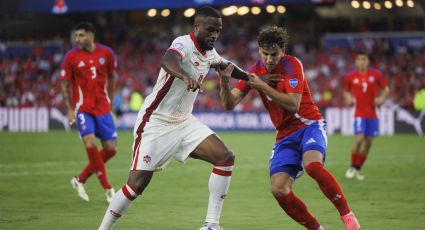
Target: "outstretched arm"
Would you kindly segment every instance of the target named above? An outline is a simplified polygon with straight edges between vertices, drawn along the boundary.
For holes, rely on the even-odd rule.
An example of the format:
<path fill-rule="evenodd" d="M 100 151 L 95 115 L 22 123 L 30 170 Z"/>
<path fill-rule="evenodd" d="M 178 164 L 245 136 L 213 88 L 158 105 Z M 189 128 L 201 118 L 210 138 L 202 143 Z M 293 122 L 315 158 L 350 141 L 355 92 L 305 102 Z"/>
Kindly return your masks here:
<path fill-rule="evenodd" d="M 181 57 L 179 53 L 176 51 L 168 49 L 162 58 L 161 62 L 161 66 L 165 71 L 173 76 L 178 78 L 182 80 L 186 83 L 188 92 L 190 90 L 195 91 L 202 88 L 202 84 L 196 80 L 191 78 L 182 68 L 180 64 Z"/>
<path fill-rule="evenodd" d="M 211 67 L 215 68 L 219 71 L 220 70 L 224 70 L 230 65 L 232 65 L 233 66 L 232 71 L 230 77 L 241 80 L 247 81 L 249 80 L 248 76 L 249 74 L 236 65 L 231 62 L 227 61 L 224 61 L 219 64 L 220 65 L 214 66 Z"/>

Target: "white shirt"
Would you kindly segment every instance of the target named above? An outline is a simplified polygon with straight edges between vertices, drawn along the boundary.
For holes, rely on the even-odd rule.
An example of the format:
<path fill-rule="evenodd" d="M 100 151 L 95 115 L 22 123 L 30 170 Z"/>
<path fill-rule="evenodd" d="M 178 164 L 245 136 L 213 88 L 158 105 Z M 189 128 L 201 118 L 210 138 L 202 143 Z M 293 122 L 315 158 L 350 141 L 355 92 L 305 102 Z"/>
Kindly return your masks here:
<path fill-rule="evenodd" d="M 187 91 L 187 86 L 184 81 L 167 73 L 163 68 L 161 68 L 157 81 L 151 94 L 147 96 L 139 112 L 138 121 L 142 120 L 150 120 L 171 123 L 180 123 L 186 120 L 191 114 L 193 109 L 193 105 L 199 90 L 194 91 Z M 175 39 L 169 49 L 176 51 L 181 55 L 181 59 L 180 63 L 182 68 L 191 78 L 202 82 L 209 71 L 211 65 L 220 64 L 223 60 L 220 55 L 214 49 L 205 51 L 200 49 L 193 33 L 188 35 L 180 36 Z"/>

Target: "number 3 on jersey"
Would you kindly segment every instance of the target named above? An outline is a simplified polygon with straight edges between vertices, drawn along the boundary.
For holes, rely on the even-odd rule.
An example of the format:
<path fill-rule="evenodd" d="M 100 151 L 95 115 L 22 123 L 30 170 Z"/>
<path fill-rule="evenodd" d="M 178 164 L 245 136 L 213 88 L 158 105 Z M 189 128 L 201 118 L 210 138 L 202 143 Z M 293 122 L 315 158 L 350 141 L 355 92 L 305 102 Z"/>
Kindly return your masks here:
<path fill-rule="evenodd" d="M 94 66 L 93 66 L 91 67 L 90 68 L 90 69 L 92 73 L 92 77 L 90 78 L 95 79 L 97 75 L 96 67 Z"/>

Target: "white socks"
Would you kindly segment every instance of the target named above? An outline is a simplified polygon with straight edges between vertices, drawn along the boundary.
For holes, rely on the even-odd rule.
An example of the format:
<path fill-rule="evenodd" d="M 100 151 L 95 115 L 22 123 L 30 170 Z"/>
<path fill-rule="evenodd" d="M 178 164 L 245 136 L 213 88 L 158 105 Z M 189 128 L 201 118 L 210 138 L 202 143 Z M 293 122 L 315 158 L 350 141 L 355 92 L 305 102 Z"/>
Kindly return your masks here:
<path fill-rule="evenodd" d="M 99 230 L 108 230 L 112 229 L 116 222 L 127 210 L 130 206 L 132 202 L 141 193 L 135 192 L 137 191 L 128 184 L 126 184 L 115 194 L 106 211 L 105 215 L 99 228 Z"/>
<path fill-rule="evenodd" d="M 223 163 L 215 165 L 210 176 L 209 181 L 209 191 L 210 193 L 207 214 L 205 222 L 210 223 L 219 223 L 223 202 L 224 198 L 226 197 L 227 193 L 230 183 L 233 166 L 233 161 L 228 163 Z"/>

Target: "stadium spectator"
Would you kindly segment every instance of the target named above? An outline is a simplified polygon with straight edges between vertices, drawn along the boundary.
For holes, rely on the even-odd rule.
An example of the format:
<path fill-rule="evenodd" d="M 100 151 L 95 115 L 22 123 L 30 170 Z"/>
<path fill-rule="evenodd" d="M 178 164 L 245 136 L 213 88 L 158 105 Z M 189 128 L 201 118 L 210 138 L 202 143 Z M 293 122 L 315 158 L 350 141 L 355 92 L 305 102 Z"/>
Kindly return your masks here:
<path fill-rule="evenodd" d="M 221 84 L 220 96 L 223 103 L 227 109 L 233 109 L 247 94 L 252 89 L 256 89 L 259 93 L 265 107 L 268 111 L 272 121 L 277 131 L 276 142 L 270 160 L 270 170 L 271 190 L 280 207 L 293 219 L 308 229 L 313 230 L 324 229 L 308 210 L 303 202 L 293 193 L 292 188 L 295 180 L 306 170 L 308 175 L 314 179 L 325 196 L 331 201 L 338 211 L 347 230 L 359 230 L 360 226 L 354 214 L 350 209 L 338 182 L 328 170 L 323 167 L 327 146 L 327 138 L 325 130 L 326 124 L 313 100 L 303 71 L 301 62 L 296 58 L 285 53 L 285 49 L 288 42 L 287 32 L 282 27 L 270 26 L 261 31 L 258 37 L 260 59 L 247 69 L 251 74 L 248 81 L 239 81 L 236 87 L 231 90 L 229 86 L 229 69 L 220 72 Z M 269 78 L 265 80 L 276 84 L 266 84 L 259 76 L 267 74 L 276 74 L 277 78 Z"/>

